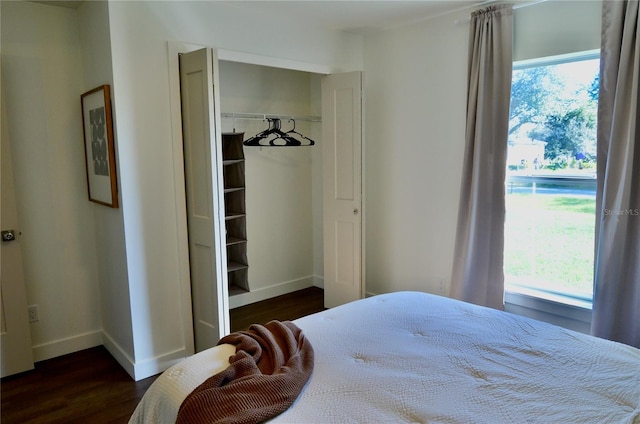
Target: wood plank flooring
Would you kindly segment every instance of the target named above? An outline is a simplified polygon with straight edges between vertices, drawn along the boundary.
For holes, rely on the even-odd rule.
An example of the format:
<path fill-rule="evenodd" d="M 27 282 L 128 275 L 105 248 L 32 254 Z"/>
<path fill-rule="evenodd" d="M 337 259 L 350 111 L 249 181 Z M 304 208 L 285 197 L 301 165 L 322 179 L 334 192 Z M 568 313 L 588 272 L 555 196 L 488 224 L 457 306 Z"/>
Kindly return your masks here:
<path fill-rule="evenodd" d="M 104 347 L 100 346 L 37 363 L 35 370 L 2 379 L 0 386 L 2 400 L 0 414 L 2 424 L 25 423 L 126 423 L 138 402 L 155 377 L 135 382 L 130 377 L 111 356 Z"/>
<path fill-rule="evenodd" d="M 126 423 L 144 393 L 157 376 L 134 382 L 104 347 L 100 346 L 37 363 L 35 370 L 2 379 L 0 383 L 1 398 L 0 419 L 1 424 L 90 423 L 94 424 L 111 423 Z M 291 320 L 323 310 L 323 290 L 314 287 L 231 310 L 230 314 L 232 331 L 248 328 L 251 323 L 265 323 L 273 319 Z"/>
<path fill-rule="evenodd" d="M 324 310 L 324 291 L 316 287 L 311 287 L 306 289 L 294 292 L 270 299 L 234 309 L 230 311 L 231 326 L 231 331 L 235 331 L 247 329 L 253 323 L 264 324 L 271 320 L 292 320 L 317 312 Z"/>

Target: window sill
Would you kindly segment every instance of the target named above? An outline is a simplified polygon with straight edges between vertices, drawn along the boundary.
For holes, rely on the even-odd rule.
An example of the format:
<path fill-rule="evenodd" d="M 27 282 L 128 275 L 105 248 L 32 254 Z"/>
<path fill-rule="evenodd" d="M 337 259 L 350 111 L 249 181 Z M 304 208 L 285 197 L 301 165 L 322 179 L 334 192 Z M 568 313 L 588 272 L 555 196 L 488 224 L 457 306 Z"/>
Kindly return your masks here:
<path fill-rule="evenodd" d="M 505 311 L 524 316 L 588 334 L 590 332 L 591 316 L 591 302 L 586 300 L 563 295 L 525 287 L 513 285 L 508 285 L 505 290 Z"/>
<path fill-rule="evenodd" d="M 583 296 L 541 289 L 520 284 L 513 283 L 505 285 L 505 292 L 508 293 L 520 294 L 545 300 L 551 302 L 574 307 L 591 310 L 592 308 L 592 301 L 590 297 L 585 295 Z"/>

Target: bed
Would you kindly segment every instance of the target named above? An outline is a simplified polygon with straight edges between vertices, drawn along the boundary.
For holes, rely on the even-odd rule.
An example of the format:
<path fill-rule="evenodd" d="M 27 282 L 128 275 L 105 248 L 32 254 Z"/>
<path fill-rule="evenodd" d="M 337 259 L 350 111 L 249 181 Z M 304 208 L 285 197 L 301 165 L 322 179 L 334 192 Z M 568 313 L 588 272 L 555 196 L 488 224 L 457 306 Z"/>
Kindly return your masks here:
<path fill-rule="evenodd" d="M 523 317 L 421 292 L 397 292 L 367 298 L 293 321 L 312 344 L 315 356 L 313 373 L 291 407 L 270 421 L 274 423 L 393 423 L 400 422 L 445 423 L 591 423 L 640 424 L 640 349 L 593 337 Z M 164 372 L 147 391 L 131 418 L 130 423 L 174 423 L 180 406 L 185 397 L 206 379 L 229 365 L 228 358 L 235 351 L 232 345 L 220 345 L 185 359 Z"/>

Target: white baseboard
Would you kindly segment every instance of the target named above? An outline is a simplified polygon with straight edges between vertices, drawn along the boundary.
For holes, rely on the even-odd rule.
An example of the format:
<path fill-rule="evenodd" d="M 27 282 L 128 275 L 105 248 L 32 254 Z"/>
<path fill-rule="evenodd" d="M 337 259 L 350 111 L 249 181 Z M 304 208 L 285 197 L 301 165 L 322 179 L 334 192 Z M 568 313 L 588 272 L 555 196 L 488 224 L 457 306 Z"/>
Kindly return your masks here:
<path fill-rule="evenodd" d="M 97 346 L 102 345 L 102 334 L 100 330 L 97 330 L 53 341 L 32 346 L 34 362 L 37 362 L 72 353 Z"/>
<path fill-rule="evenodd" d="M 115 341 L 110 335 L 103 330 L 102 333 L 102 343 L 109 352 L 131 377 L 135 380 L 135 366 L 134 361 Z"/>
<path fill-rule="evenodd" d="M 232 309 L 268 299 L 285 294 L 311 287 L 315 285 L 315 278 L 312 276 L 308 276 L 302 278 L 285 282 L 262 288 L 250 291 L 250 292 L 229 296 L 229 308 Z"/>
<path fill-rule="evenodd" d="M 116 360 L 135 381 L 137 381 L 159 374 L 186 357 L 193 355 L 194 352 L 186 349 L 181 349 L 164 354 L 160 356 L 146 359 L 141 361 L 135 362 L 107 333 L 103 332 L 103 343 L 106 348 Z"/>
<path fill-rule="evenodd" d="M 322 276 L 317 275 L 313 275 L 313 286 L 323 289 L 324 289 L 324 277 Z"/>

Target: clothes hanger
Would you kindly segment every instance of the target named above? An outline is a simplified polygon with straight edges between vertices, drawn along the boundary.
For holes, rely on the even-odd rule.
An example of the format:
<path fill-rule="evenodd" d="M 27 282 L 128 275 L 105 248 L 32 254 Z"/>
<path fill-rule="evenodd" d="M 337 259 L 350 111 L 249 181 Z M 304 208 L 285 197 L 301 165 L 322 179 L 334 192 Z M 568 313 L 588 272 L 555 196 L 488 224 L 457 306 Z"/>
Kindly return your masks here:
<path fill-rule="evenodd" d="M 272 146 L 297 146 L 301 145 L 300 141 L 289 135 L 281 130 L 281 119 L 275 119 L 275 125 L 276 127 L 273 133 L 276 134 L 276 137 L 270 140 L 269 144 Z M 285 144 L 275 143 L 280 139 L 284 140 Z"/>
<path fill-rule="evenodd" d="M 285 134 L 295 134 L 299 136 L 308 141 L 308 144 L 306 145 L 313 146 L 315 143 L 315 141 L 307 137 L 300 133 L 295 130 L 295 120 L 290 118 L 288 122 L 292 122 L 294 127 Z"/>
<path fill-rule="evenodd" d="M 259 146 L 263 145 L 259 142 L 264 138 L 268 137 L 271 132 L 274 129 L 273 120 L 272 118 L 266 118 L 269 122 L 269 128 L 266 129 L 252 137 L 251 137 L 243 142 L 244 145 L 249 146 Z"/>
<path fill-rule="evenodd" d="M 301 145 L 300 141 L 294 138 L 281 130 L 281 120 L 278 118 L 266 118 L 269 122 L 269 128 L 244 141 L 243 144 L 247 146 L 272 146 L 276 147 L 281 146 L 297 146 Z M 269 140 L 268 144 L 260 142 L 272 135 L 276 136 Z M 284 140 L 284 144 L 278 143 L 277 140 L 281 140 Z"/>

